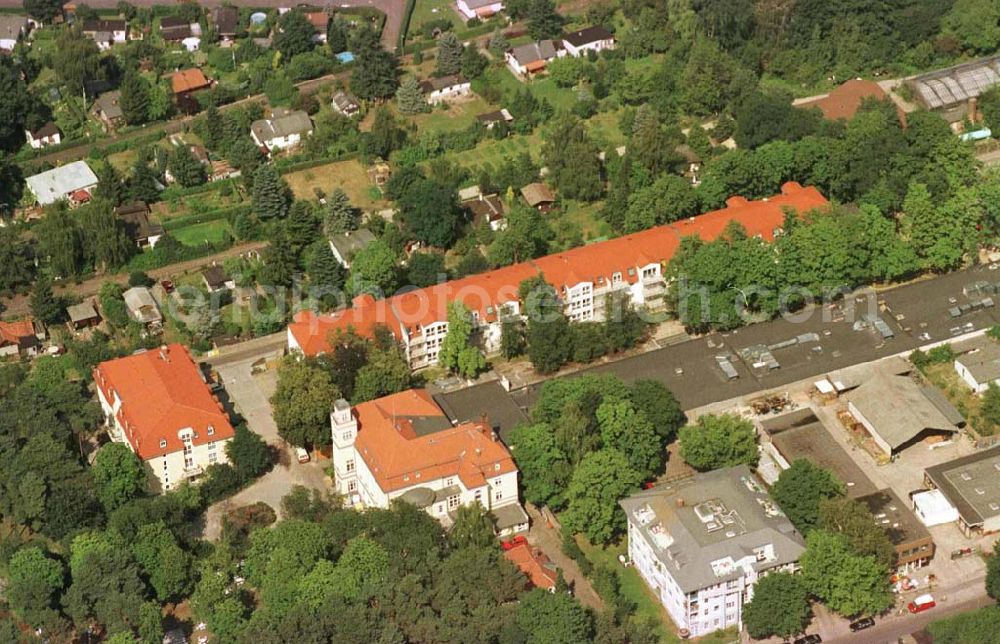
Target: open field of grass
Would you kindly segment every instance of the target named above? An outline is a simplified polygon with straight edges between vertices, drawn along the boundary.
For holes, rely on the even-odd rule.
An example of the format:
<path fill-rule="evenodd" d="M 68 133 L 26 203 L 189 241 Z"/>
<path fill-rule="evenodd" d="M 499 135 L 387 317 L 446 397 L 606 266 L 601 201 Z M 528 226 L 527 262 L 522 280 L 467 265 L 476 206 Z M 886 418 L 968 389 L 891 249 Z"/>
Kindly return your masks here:
<path fill-rule="evenodd" d="M 681 640 L 677 635 L 677 627 L 661 604 L 651 592 L 634 567 L 623 568 L 616 557 L 625 553 L 625 543 L 604 547 L 592 546 L 585 538 L 577 536 L 578 543 L 590 562 L 595 565 L 603 565 L 615 571 L 619 578 L 622 595 L 637 605 L 635 616 L 642 621 L 649 621 L 655 625 L 661 642 L 668 644 L 679 644 L 683 641 L 691 641 L 703 644 L 726 644 L 738 639 L 738 635 L 731 629 L 716 632 L 708 636 L 691 640 Z"/>
<path fill-rule="evenodd" d="M 452 0 L 416 0 L 415 7 L 412 15 L 408 32 L 408 40 L 422 39 L 421 28 L 425 23 L 438 20 L 448 20 L 453 24 L 453 29 L 457 31 L 463 28 L 465 24 L 458 13 Z"/>
<path fill-rule="evenodd" d="M 312 200 L 316 199 L 314 189 L 318 188 L 329 194 L 338 187 L 342 188 L 355 206 L 365 209 L 382 208 L 388 203 L 381 199 L 373 199 L 372 189 L 373 185 L 369 182 L 366 170 L 357 160 L 351 159 L 332 163 L 284 175 L 284 180 L 289 184 L 297 199 Z"/>
<path fill-rule="evenodd" d="M 528 136 L 511 136 L 499 141 L 490 138 L 482 141 L 474 149 L 447 155 L 451 159 L 461 165 L 472 167 L 490 163 L 495 165 L 505 157 L 511 157 L 526 151 L 536 160 L 540 159 L 541 139 L 540 135 L 536 132 Z"/>
<path fill-rule="evenodd" d="M 231 227 L 227 220 L 223 219 L 217 220 L 170 230 L 170 234 L 181 243 L 188 246 L 197 246 L 206 242 L 213 243 L 220 242 L 228 235 L 232 234 Z"/>
<path fill-rule="evenodd" d="M 449 104 L 446 108 L 435 107 L 429 112 L 408 117 L 417 125 L 418 131 L 433 130 L 443 132 L 462 130 L 474 123 L 477 115 L 498 109 L 477 96 L 473 96 L 467 100 Z"/>

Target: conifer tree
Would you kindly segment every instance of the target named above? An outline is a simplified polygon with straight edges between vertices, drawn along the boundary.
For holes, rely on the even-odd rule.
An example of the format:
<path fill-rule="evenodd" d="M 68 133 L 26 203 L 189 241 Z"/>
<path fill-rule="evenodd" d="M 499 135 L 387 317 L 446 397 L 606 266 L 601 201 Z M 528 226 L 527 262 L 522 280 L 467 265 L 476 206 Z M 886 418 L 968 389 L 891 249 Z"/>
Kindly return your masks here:
<path fill-rule="evenodd" d="M 439 76 L 443 76 L 460 73 L 462 66 L 462 56 L 464 52 L 464 45 L 453 32 L 447 32 L 439 38 L 438 43 L 437 64 L 435 73 Z"/>
<path fill-rule="evenodd" d="M 259 167 L 255 173 L 252 193 L 253 209 L 254 214 L 261 220 L 265 220 L 285 217 L 288 211 L 288 203 L 284 186 L 274 166 L 265 163 Z"/>
<path fill-rule="evenodd" d="M 428 111 L 429 107 L 417 80 L 414 76 L 407 76 L 402 81 L 399 88 L 396 93 L 397 106 L 400 112 L 404 114 L 415 114 Z"/>

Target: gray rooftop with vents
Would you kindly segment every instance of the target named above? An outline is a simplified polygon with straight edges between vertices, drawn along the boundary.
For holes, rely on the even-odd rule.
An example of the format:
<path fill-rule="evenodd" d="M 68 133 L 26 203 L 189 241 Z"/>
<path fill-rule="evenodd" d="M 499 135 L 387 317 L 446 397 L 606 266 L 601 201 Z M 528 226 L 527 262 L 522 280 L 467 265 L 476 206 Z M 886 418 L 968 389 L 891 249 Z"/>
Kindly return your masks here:
<path fill-rule="evenodd" d="M 1000 447 L 995 447 L 925 469 L 926 476 L 948 499 L 956 508 L 965 523 L 972 526 L 981 524 L 987 519 L 1000 515 Z"/>
<path fill-rule="evenodd" d="M 685 593 L 691 592 L 740 577 L 743 573 L 742 568 L 723 569 L 716 564 L 730 557 L 734 562 L 749 557 L 756 559 L 751 564 L 758 572 L 796 562 L 805 549 L 804 540 L 766 492 L 746 465 L 698 474 L 684 480 L 643 491 L 619 501 L 629 520 L 644 536 L 659 560 Z M 767 546 L 773 547 L 773 556 L 765 559 L 756 557 L 758 550 Z"/>

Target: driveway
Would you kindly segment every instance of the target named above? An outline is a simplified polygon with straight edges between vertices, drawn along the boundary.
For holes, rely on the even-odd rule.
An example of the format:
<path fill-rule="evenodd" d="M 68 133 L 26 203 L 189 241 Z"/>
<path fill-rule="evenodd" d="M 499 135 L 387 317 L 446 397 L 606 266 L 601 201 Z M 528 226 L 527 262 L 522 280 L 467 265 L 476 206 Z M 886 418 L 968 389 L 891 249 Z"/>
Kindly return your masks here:
<path fill-rule="evenodd" d="M 208 508 L 201 537 L 216 541 L 221 535 L 222 519 L 229 510 L 260 502 L 268 503 L 282 519 L 281 501 L 296 485 L 325 491 L 333 488 L 324 471 L 326 460 L 301 464 L 296 461 L 293 450 L 280 438 L 271 411 L 269 400 L 275 389 L 277 376 L 276 371 L 271 370 L 251 376 L 251 365 L 256 357 L 239 362 L 230 362 L 216 366 L 230 400 L 238 413 L 245 419 L 250 430 L 258 434 L 269 444 L 279 450 L 279 461 L 271 471 L 235 495 Z"/>
<path fill-rule="evenodd" d="M 600 596 L 595 592 L 589 580 L 583 574 L 576 562 L 562 552 L 562 541 L 561 534 L 558 528 L 550 524 L 537 508 L 529 503 L 525 503 L 525 508 L 531 520 L 531 525 L 527 536 L 529 543 L 540 549 L 561 571 L 566 581 L 573 589 L 574 595 L 585 605 L 599 611 L 603 609 L 604 603 Z"/>

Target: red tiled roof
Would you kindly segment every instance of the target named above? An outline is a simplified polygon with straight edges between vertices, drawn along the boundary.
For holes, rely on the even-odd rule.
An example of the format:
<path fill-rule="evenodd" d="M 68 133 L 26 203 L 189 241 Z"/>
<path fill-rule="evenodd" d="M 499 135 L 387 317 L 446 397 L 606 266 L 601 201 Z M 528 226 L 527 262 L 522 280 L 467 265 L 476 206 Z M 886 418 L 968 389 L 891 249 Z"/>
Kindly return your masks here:
<path fill-rule="evenodd" d="M 825 96 L 814 100 L 797 104 L 796 107 L 803 108 L 819 108 L 827 120 L 850 119 L 855 115 L 864 99 L 869 98 L 884 100 L 889 96 L 876 82 L 860 79 L 851 79 L 840 85 Z M 896 106 L 897 113 L 900 119 L 901 123 L 905 123 L 905 114 L 902 109 Z"/>
<path fill-rule="evenodd" d="M 488 425 L 481 423 L 467 423 L 418 435 L 413 426 L 422 419 L 448 419 L 425 389 L 413 389 L 361 404 L 354 408 L 359 430 L 355 445 L 358 455 L 363 459 L 384 493 L 418 486 L 449 476 L 458 476 L 467 489 L 484 486 L 487 478 L 517 471 L 510 453 Z"/>
<path fill-rule="evenodd" d="M 329 15 L 323 11 L 317 11 L 304 13 L 306 18 L 318 32 L 325 34 L 327 30 L 329 22 Z"/>
<path fill-rule="evenodd" d="M 504 551 L 504 557 L 516 565 L 525 575 L 534 587 L 550 590 L 555 587 L 557 580 L 557 573 L 551 566 L 550 560 L 541 552 L 534 549 L 527 543 L 521 543 L 508 550 Z"/>
<path fill-rule="evenodd" d="M 673 256 L 685 236 L 697 236 L 707 241 L 718 238 L 732 221 L 740 223 L 750 236 L 759 236 L 771 242 L 784 222 L 784 208 L 792 208 L 801 213 L 827 205 L 827 201 L 817 189 L 789 182 L 782 186 L 781 194 L 757 201 L 749 201 L 741 197 L 730 197 L 725 208 L 621 237 L 576 248 L 560 253 L 408 292 L 377 301 L 369 296 L 360 302 L 356 299 L 352 308 L 326 316 L 317 316 L 307 312 L 298 314 L 288 329 L 307 356 L 329 351 L 327 339 L 331 331 L 352 325 L 359 334 L 379 323 L 386 324 L 395 332 L 405 328 L 409 334 L 420 333 L 420 327 L 447 320 L 447 304 L 459 299 L 483 321 L 496 320 L 501 304 L 517 301 L 520 282 L 540 274 L 559 291 L 584 282 L 610 281 L 615 273 L 621 272 L 623 282 L 634 283 L 641 277 L 637 274 L 629 275 L 629 270 L 655 263 L 666 264 Z"/>
<path fill-rule="evenodd" d="M 210 82 L 200 69 L 192 68 L 174 73 L 171 79 L 172 90 L 174 94 L 181 94 L 194 91 L 205 88 L 210 86 Z"/>
<path fill-rule="evenodd" d="M 18 344 L 22 338 L 35 337 L 34 321 L 30 318 L 11 322 L 0 321 L 0 342 L 5 345 L 10 344 Z"/>
<path fill-rule="evenodd" d="M 94 371 L 94 379 L 106 401 L 113 404 L 116 393 L 121 402 L 117 417 L 132 448 L 142 459 L 146 460 L 184 449 L 178 434 L 179 430 L 190 427 L 194 432 L 193 445 L 201 445 L 234 437 L 234 430 L 227 415 L 202 378 L 199 369 L 184 346 L 176 343 L 163 348 L 100 363 Z M 166 440 L 166 447 L 160 447 L 160 440 Z M 207 434 L 211 425 L 214 434 Z"/>

